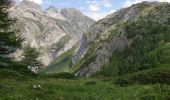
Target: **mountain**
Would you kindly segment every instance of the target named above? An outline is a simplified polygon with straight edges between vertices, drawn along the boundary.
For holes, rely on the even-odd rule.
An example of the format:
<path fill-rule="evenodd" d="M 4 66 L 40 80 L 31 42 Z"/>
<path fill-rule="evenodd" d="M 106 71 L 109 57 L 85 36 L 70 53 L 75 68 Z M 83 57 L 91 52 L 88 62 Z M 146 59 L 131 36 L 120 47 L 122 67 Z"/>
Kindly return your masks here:
<path fill-rule="evenodd" d="M 24 0 L 24 1 L 20 3 L 21 4 L 15 6 L 10 9 L 10 17 L 14 18 L 18 21 L 17 22 L 15 26 L 20 30 L 21 37 L 25 39 L 24 43 L 22 44 L 25 45 L 29 44 L 33 47 L 36 47 L 41 53 L 43 62 L 47 65 L 53 61 L 56 58 L 63 53 L 72 48 L 76 45 L 78 45 L 80 41 L 82 36 L 87 30 L 95 21 L 88 17 L 84 15 L 79 11 L 75 9 L 71 8 L 63 9 L 58 9 L 52 6 L 50 6 L 47 10 L 43 11 L 40 6 L 28 0 Z M 19 56 L 21 52 L 19 52 L 15 55 Z"/>
<path fill-rule="evenodd" d="M 77 51 L 72 59 L 75 64 L 72 69 L 75 74 L 79 76 L 86 76 L 86 77 L 97 74 L 97 73 L 101 73 L 107 76 L 118 76 L 143 70 L 153 68 L 166 67 L 170 62 L 170 51 L 169 53 L 170 45 L 170 33 L 169 35 L 170 29 L 170 4 L 163 2 L 164 3 L 156 2 L 143 2 L 138 4 L 133 5 L 130 7 L 121 9 L 118 11 L 97 22 L 91 26 L 89 30 L 83 37 L 79 50 Z"/>

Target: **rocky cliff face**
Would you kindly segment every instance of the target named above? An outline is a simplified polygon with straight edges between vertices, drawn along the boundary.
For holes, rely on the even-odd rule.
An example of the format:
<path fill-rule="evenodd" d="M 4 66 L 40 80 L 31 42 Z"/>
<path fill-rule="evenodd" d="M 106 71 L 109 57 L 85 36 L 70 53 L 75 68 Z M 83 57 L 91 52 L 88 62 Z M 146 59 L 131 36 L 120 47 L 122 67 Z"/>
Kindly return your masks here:
<path fill-rule="evenodd" d="M 170 4 L 168 3 L 148 2 L 142 2 L 142 3 L 131 6 L 132 7 L 122 9 L 110 15 L 91 26 L 85 37 L 87 37 L 87 41 L 86 38 L 82 43 L 76 55 L 75 55 L 78 60 L 74 61 L 77 63 L 73 66 L 77 68 L 76 71 L 76 75 L 83 76 L 87 76 L 87 77 L 101 70 L 101 67 L 105 64 L 111 61 L 113 54 L 124 51 L 125 48 L 131 46 L 131 45 L 137 36 L 138 38 L 138 34 L 133 38 L 130 39 L 127 35 L 132 33 L 127 33 L 126 28 L 127 23 L 132 22 L 137 23 L 136 25 L 141 24 L 137 22 L 140 20 L 145 20 L 143 21 L 150 20 L 159 23 L 163 25 L 163 23 L 167 23 L 170 15 L 169 10 L 170 12 Z M 140 36 L 139 34 L 139 37 L 143 37 L 142 35 Z M 82 47 L 86 47 L 82 49 L 81 50 Z M 85 45 L 88 44 L 88 46 Z"/>
<path fill-rule="evenodd" d="M 66 12 L 63 8 L 61 11 L 58 9 L 54 7 L 50 6 L 47 10 L 43 11 L 41 10 L 40 6 L 28 0 L 24 0 L 24 1 L 19 4 L 20 5 L 15 6 L 11 9 L 10 16 L 17 19 L 17 22 L 16 27 L 21 30 L 20 31 L 21 35 L 25 40 L 23 44 L 24 45 L 30 44 L 32 47 L 36 47 L 42 54 L 42 59 L 46 66 L 47 65 L 51 62 L 51 61 L 64 52 L 70 49 L 75 45 L 80 42 L 82 34 L 94 23 L 94 21 L 88 17 L 84 16 L 83 14 L 76 10 L 72 8 L 67 8 Z"/>
<path fill-rule="evenodd" d="M 87 30 L 87 27 L 89 27 L 93 24 L 91 23 L 94 23 L 94 20 L 90 19 L 82 14 L 81 12 L 74 8 L 63 8 L 65 9 L 61 9 L 61 14 L 66 18 L 71 21 L 71 23 L 75 24 L 76 25 L 84 32 L 88 31 Z"/>

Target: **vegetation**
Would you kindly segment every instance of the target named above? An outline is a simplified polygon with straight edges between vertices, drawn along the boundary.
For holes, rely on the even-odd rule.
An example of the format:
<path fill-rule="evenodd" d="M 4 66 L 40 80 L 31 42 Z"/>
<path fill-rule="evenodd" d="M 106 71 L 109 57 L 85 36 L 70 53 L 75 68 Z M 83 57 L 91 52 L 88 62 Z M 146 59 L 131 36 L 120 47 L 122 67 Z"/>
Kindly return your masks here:
<path fill-rule="evenodd" d="M 3 66 L 5 67 L 10 66 L 9 63 L 10 61 L 11 63 L 12 57 L 9 56 L 10 54 L 14 52 L 19 48 L 21 47 L 21 45 L 22 39 L 16 34 L 17 30 L 13 29 L 12 26 L 15 21 L 14 20 L 9 18 L 8 16 L 8 12 L 7 9 L 13 4 L 9 1 L 11 0 L 1 0 L 0 3 L 0 66 L 1 66 L 0 68 L 3 68 Z"/>
<path fill-rule="evenodd" d="M 69 36 L 63 36 L 60 40 L 60 41 L 55 44 L 53 44 L 51 49 L 54 49 L 56 53 L 60 51 L 62 49 L 64 49 L 65 44 L 69 41 L 71 37 Z"/>
<path fill-rule="evenodd" d="M 27 66 L 36 67 L 40 68 L 43 67 L 43 63 L 41 62 L 39 58 L 40 54 L 36 49 L 37 48 L 33 48 L 28 45 L 28 46 L 25 47 L 23 52 L 23 56 L 22 54 L 23 58 L 21 62 L 23 62 L 23 64 Z"/>
<path fill-rule="evenodd" d="M 132 41 L 130 46 L 126 47 L 124 51 L 122 52 L 118 52 L 114 53 L 108 64 L 106 64 L 102 67 L 102 71 L 100 73 L 105 76 L 112 76 L 112 77 L 128 74 L 135 72 L 153 68 L 157 68 L 162 67 L 170 63 L 169 54 L 170 53 L 168 47 L 169 49 L 169 39 L 166 39 L 170 37 L 169 31 L 170 33 L 170 24 L 167 23 L 161 24 L 152 20 L 144 20 L 141 18 L 142 19 L 136 22 L 129 22 L 124 24 L 124 26 L 123 26 L 126 32 L 127 38 Z"/>
<path fill-rule="evenodd" d="M 137 85 L 139 84 L 129 86 L 127 87 L 122 87 L 114 85 L 112 81 L 106 81 L 108 82 L 99 79 L 91 78 L 86 79 L 82 78 L 75 78 L 67 79 L 57 78 L 47 77 L 49 76 L 31 78 L 31 79 L 23 77 L 18 77 L 21 79 L 27 79 L 25 80 L 20 80 L 10 77 L 12 78 L 3 78 L 3 80 L 0 79 L 0 94 L 1 100 L 28 100 L 32 99 L 49 100 L 113 100 L 117 99 L 124 100 L 133 100 L 131 99 L 140 100 L 167 100 L 170 98 L 169 94 L 170 90 L 170 86 L 161 84 L 149 85 Z M 34 85 L 39 85 L 42 87 L 40 88 L 33 88 Z M 14 78 L 18 75 L 13 75 Z M 4 70 L 3 73 L 7 73 Z M 9 75 L 11 74 L 6 74 Z"/>
<path fill-rule="evenodd" d="M 96 44 L 91 44 L 88 48 L 88 50 L 86 54 L 84 55 L 83 59 L 80 59 L 77 64 L 72 67 L 71 72 L 75 73 L 76 72 L 81 69 L 85 67 L 88 67 L 89 64 L 94 61 L 96 57 L 95 52 L 95 47 L 94 49 L 95 45 Z"/>
<path fill-rule="evenodd" d="M 96 48 L 95 48 L 97 44 L 91 43 L 88 48 L 87 52 L 81 60 L 72 68 L 72 63 L 71 58 L 74 53 L 76 46 L 61 55 L 45 69 L 40 70 L 40 74 L 34 74 L 30 73 L 27 69 L 28 66 L 35 67 L 41 67 L 42 63 L 38 59 L 40 53 L 34 48 L 27 46 L 24 50 L 23 55 L 23 59 L 20 61 L 15 61 L 11 58 L 10 54 L 14 52 L 17 48 L 21 47 L 22 39 L 16 35 L 15 29 L 10 29 L 14 21 L 8 18 L 8 14 L 7 10 L 11 4 L 11 0 L 1 0 L 0 3 L 0 100 L 118 100 L 169 100 L 170 98 L 170 54 L 170 36 L 169 32 L 170 26 L 169 19 L 166 21 L 161 23 L 145 18 L 145 20 L 141 17 L 139 21 L 133 22 L 129 22 L 122 24 L 122 26 L 128 39 L 133 41 L 121 52 L 114 52 L 112 56 L 109 60 L 110 62 L 104 65 L 99 73 L 98 73 L 92 78 L 83 78 L 77 77 L 72 73 L 68 72 L 75 72 L 82 68 L 87 67 L 91 62 L 95 61 L 96 57 Z M 68 41 L 70 37 L 63 37 L 60 43 L 54 44 L 54 49 L 58 52 Z M 141 5 L 140 8 L 143 9 L 145 5 Z M 113 33 L 115 33 L 117 30 L 115 29 Z"/>
<path fill-rule="evenodd" d="M 157 68 L 155 69 L 145 70 L 140 72 L 132 73 L 134 74 L 129 74 L 124 76 L 118 77 L 115 79 L 115 84 L 122 86 L 125 86 L 135 84 L 157 84 L 155 83 L 164 84 L 170 84 L 170 69 L 166 68 Z"/>
<path fill-rule="evenodd" d="M 70 70 L 72 66 L 72 59 L 71 59 L 74 53 L 76 46 L 71 49 L 62 54 L 53 61 L 48 67 L 44 69 L 40 69 L 39 73 L 52 74 L 52 73 L 55 74 L 53 73 L 66 72 L 70 72 Z"/>

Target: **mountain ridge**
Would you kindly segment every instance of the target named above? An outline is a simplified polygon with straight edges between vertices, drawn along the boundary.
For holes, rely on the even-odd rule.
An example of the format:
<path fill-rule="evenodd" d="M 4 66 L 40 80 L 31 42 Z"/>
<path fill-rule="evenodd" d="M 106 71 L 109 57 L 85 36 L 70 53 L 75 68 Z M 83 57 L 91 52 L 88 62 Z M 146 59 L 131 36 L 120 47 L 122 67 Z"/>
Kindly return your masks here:
<path fill-rule="evenodd" d="M 79 47 L 86 47 L 81 51 L 81 48 L 78 52 L 77 51 L 78 57 L 75 59 L 77 59 L 76 63 L 73 67 L 74 70 L 76 70 L 76 75 L 80 76 L 84 76 L 88 77 L 102 70 L 102 66 L 112 61 L 111 59 L 113 59 L 113 54 L 116 54 L 116 52 L 122 52 L 129 46 L 133 43 L 133 39 L 128 38 L 127 35 L 128 34 L 125 29 L 127 23 L 133 22 L 137 22 L 143 18 L 145 20 L 150 20 L 154 22 L 158 22 L 160 24 L 167 23 L 168 19 L 170 15 L 169 11 L 170 7 L 169 3 L 151 2 L 143 2 L 141 3 L 132 5 L 131 7 L 125 8 L 122 9 L 112 14 L 101 20 L 100 20 L 90 27 L 89 31 L 86 33 L 85 37 L 87 37 L 87 40 L 83 41 L 86 42 Z M 88 44 L 88 46 L 83 46 L 84 44 Z M 135 23 L 139 25 L 141 24 L 139 23 Z M 81 54 L 78 53 L 79 52 L 81 52 Z"/>
<path fill-rule="evenodd" d="M 54 7 L 50 7 L 45 11 L 43 11 L 39 5 L 34 3 L 27 0 L 22 1 L 20 4 L 13 7 L 10 11 L 10 16 L 13 18 L 17 19 L 17 22 L 16 27 L 22 32 L 20 32 L 22 37 L 25 38 L 23 45 L 29 44 L 33 47 L 35 47 L 39 49 L 42 55 L 42 59 L 45 64 L 46 65 L 47 65 L 51 62 L 58 56 L 64 52 L 70 49 L 79 42 L 83 33 L 85 33 L 85 30 L 87 30 L 89 26 L 96 22 L 82 14 L 80 15 L 82 16 L 76 15 L 80 17 L 86 18 L 86 20 L 91 20 L 87 22 L 89 23 L 81 22 L 81 23 L 85 25 L 87 25 L 84 27 L 84 31 L 80 25 L 75 22 L 71 21 L 62 15 L 58 9 Z M 65 43 L 59 44 L 62 38 L 68 40 L 64 42 Z M 56 47 L 55 45 L 60 45 L 60 47 Z M 19 56 L 19 53 L 16 54 Z"/>

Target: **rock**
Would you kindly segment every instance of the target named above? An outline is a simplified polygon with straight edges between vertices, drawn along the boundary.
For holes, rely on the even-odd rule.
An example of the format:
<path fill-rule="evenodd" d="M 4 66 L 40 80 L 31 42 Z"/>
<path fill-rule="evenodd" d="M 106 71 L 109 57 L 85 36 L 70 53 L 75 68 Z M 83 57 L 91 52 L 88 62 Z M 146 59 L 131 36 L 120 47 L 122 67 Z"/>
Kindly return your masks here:
<path fill-rule="evenodd" d="M 33 72 L 35 74 L 39 73 L 38 72 L 38 67 L 31 67 L 31 72 Z"/>
<path fill-rule="evenodd" d="M 154 16 L 155 17 L 151 18 L 152 20 L 157 22 L 161 24 L 163 23 L 167 23 L 167 19 L 168 19 L 170 15 L 169 10 L 170 5 L 169 3 L 151 2 L 144 2 L 137 4 L 133 5 L 130 7 L 121 9 L 116 12 L 97 22 L 93 25 L 91 26 L 89 30 L 85 35 L 84 37 L 88 37 L 84 40 L 82 38 L 82 42 L 81 45 L 75 54 L 72 60 L 73 60 L 74 64 L 76 64 L 79 58 L 84 60 L 82 62 L 78 62 L 80 66 L 80 69 L 76 71 L 75 75 L 88 77 L 101 70 L 101 68 L 104 64 L 108 63 L 111 58 L 113 53 L 118 52 L 122 52 L 125 48 L 126 47 L 130 46 L 133 40 L 128 38 L 127 39 L 125 27 L 127 21 L 128 22 L 134 22 L 138 21 L 141 17 L 146 16 L 147 18 L 149 14 Z M 91 55 L 87 55 L 86 54 L 88 51 L 90 46 L 93 46 L 94 48 L 95 57 L 92 59 L 88 59 L 92 56 Z M 80 57 L 84 55 L 86 55 L 86 56 L 86 58 Z M 88 64 L 83 65 L 84 62 L 88 62 Z"/>
<path fill-rule="evenodd" d="M 81 44 L 79 48 L 76 52 L 72 58 L 72 62 L 74 66 L 75 65 L 78 59 L 82 58 L 83 56 L 83 55 L 87 49 L 86 49 L 88 45 L 87 38 L 87 37 L 84 33 L 81 40 Z"/>
<path fill-rule="evenodd" d="M 33 89 L 41 89 L 42 88 L 41 85 L 33 85 Z"/>
<path fill-rule="evenodd" d="M 31 70 L 32 66 L 28 66 L 28 69 Z"/>
<path fill-rule="evenodd" d="M 41 88 L 41 85 L 37 85 L 38 88 Z"/>
<path fill-rule="evenodd" d="M 32 2 L 29 0 L 25 0 L 18 5 L 16 5 L 10 9 L 10 17 L 15 18 L 17 19 L 16 28 L 20 29 L 20 31 L 21 37 L 25 39 L 23 46 L 29 44 L 33 47 L 37 48 L 41 53 L 41 57 L 42 61 L 45 65 L 46 66 L 51 62 L 57 57 L 63 53 L 70 49 L 75 45 L 80 42 L 83 33 L 85 33 L 88 29 L 95 21 L 88 17 L 84 15 L 79 11 L 75 9 L 65 9 L 67 10 L 61 9 L 61 10 L 52 6 L 51 6 L 43 12 L 41 8 L 38 4 Z M 52 46 L 57 47 L 56 44 L 61 42 L 63 38 L 64 37 L 71 37 L 63 44 L 63 48 L 61 48 L 55 52 L 55 48 Z M 21 57 L 21 52 L 23 51 L 18 51 L 14 56 L 18 59 L 22 58 Z"/>
<path fill-rule="evenodd" d="M 39 100 L 39 98 L 36 98 L 36 100 Z"/>

